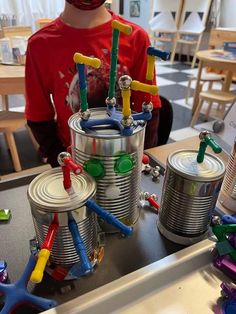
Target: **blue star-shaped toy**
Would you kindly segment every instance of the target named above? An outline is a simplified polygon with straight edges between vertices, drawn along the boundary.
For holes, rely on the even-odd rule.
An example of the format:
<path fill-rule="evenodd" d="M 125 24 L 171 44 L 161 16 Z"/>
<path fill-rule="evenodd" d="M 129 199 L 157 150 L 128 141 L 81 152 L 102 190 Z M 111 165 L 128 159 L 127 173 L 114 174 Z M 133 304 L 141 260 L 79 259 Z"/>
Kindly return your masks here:
<path fill-rule="evenodd" d="M 24 272 L 19 280 L 12 284 L 0 284 L 0 294 L 4 294 L 4 306 L 0 312 L 2 314 L 8 314 L 12 312 L 17 306 L 24 303 L 28 303 L 41 309 L 46 310 L 54 307 L 57 305 L 57 301 L 47 299 L 33 295 L 27 291 L 27 284 L 31 274 L 35 266 L 36 262 L 36 259 L 32 254 L 29 259 L 28 263 L 24 271 Z"/>

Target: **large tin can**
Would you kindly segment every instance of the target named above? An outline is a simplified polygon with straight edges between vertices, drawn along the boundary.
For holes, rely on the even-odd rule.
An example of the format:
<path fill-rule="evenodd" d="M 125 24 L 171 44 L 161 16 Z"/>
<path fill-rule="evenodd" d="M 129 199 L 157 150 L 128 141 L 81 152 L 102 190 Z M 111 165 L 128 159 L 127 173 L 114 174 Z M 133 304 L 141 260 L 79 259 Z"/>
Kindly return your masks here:
<path fill-rule="evenodd" d="M 72 214 L 75 221 L 84 244 L 88 255 L 93 263 L 93 258 L 98 247 L 97 220 L 96 216 L 92 211 L 87 208 L 85 204 L 87 200 L 95 195 L 96 189 L 95 180 L 85 173 L 78 175 L 71 174 L 72 187 L 68 193 L 63 186 L 63 176 L 61 168 L 55 168 L 38 175 L 30 184 L 28 190 L 28 197 L 31 207 L 31 211 L 37 239 L 40 247 L 44 241 L 55 214 L 58 214 L 58 228 L 50 256 L 50 262 L 54 271 L 56 266 L 69 271 L 74 265 L 80 263 L 80 259 L 76 251 L 70 231 L 68 227 L 68 213 Z M 64 279 L 72 279 L 68 277 Z"/>
<path fill-rule="evenodd" d="M 142 121 L 135 121 L 134 130 L 132 136 L 122 136 L 119 131 L 113 127 L 105 125 L 91 130 L 84 130 L 81 126 L 81 120 L 78 114 L 74 114 L 69 120 L 69 125 L 71 132 L 72 154 L 75 161 L 80 164 L 92 175 L 90 170 L 95 168 L 98 170 L 94 172 L 97 185 L 96 200 L 98 204 L 113 214 L 117 218 L 127 225 L 133 225 L 138 220 L 139 214 L 138 204 L 141 185 L 141 170 L 145 130 L 146 122 Z M 105 108 L 91 108 L 91 119 L 103 119 L 109 117 Z M 104 231 L 109 232 L 117 231 L 111 226 L 103 222 L 102 227 Z"/>
<path fill-rule="evenodd" d="M 226 173 L 224 179 L 219 197 L 219 202 L 226 208 L 235 212 L 236 212 L 236 137 L 235 137 L 232 149 L 226 169 Z"/>
<path fill-rule="evenodd" d="M 217 157 L 210 154 L 206 154 L 202 163 L 197 163 L 197 156 L 198 152 L 193 150 L 181 150 L 175 152 L 168 156 L 161 201 L 160 210 L 158 221 L 158 228 L 163 235 L 170 240 L 176 243 L 187 245 L 198 242 L 208 235 L 208 228 L 211 220 L 212 212 L 215 206 L 222 182 L 225 171 L 224 163 Z"/>

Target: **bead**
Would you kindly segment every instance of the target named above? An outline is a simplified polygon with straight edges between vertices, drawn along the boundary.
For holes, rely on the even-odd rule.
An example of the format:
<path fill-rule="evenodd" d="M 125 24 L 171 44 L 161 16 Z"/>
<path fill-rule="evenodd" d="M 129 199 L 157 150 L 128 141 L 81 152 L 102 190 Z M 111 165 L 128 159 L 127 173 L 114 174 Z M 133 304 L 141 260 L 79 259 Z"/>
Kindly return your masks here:
<path fill-rule="evenodd" d="M 158 199 L 156 194 L 151 194 L 151 198 L 155 200 L 156 201 Z"/>
<path fill-rule="evenodd" d="M 91 114 L 90 110 L 88 109 L 84 111 L 80 110 L 79 111 L 79 115 L 82 120 L 88 120 Z"/>
<path fill-rule="evenodd" d="M 212 127 L 214 132 L 214 133 L 218 133 L 221 132 L 224 128 L 224 121 L 222 120 L 218 120 L 214 122 Z"/>
<path fill-rule="evenodd" d="M 115 97 L 111 98 L 107 97 L 105 101 L 106 105 L 109 106 L 115 106 L 116 104 L 116 98 Z"/>
<path fill-rule="evenodd" d="M 221 224 L 221 218 L 218 216 L 212 216 L 212 217 L 211 221 L 212 225 L 217 225 Z"/>
<path fill-rule="evenodd" d="M 144 192 L 144 198 L 146 201 L 149 197 L 150 199 L 150 193 L 148 192 Z"/>
<path fill-rule="evenodd" d="M 133 121 L 134 121 L 132 116 L 130 116 L 126 118 L 125 116 L 121 121 L 121 125 L 122 123 L 123 127 L 131 127 L 133 125 Z"/>
<path fill-rule="evenodd" d="M 67 152 L 62 152 L 58 155 L 57 160 L 60 166 L 64 166 L 64 159 L 67 158 L 71 158 L 71 155 Z"/>
<path fill-rule="evenodd" d="M 146 164 L 144 168 L 144 170 L 145 174 L 149 174 L 151 172 L 152 168 L 149 164 Z"/>
<path fill-rule="evenodd" d="M 142 111 L 145 112 L 151 112 L 153 110 L 153 106 L 152 102 L 146 103 L 144 102 L 142 105 Z"/>
<path fill-rule="evenodd" d="M 157 170 L 153 170 L 152 173 L 153 178 L 158 178 L 160 175 L 159 171 Z"/>
<path fill-rule="evenodd" d="M 132 82 L 132 78 L 131 77 L 127 75 L 122 75 L 124 76 L 121 76 L 118 82 L 119 86 L 121 90 L 128 89 L 130 88 Z"/>
<path fill-rule="evenodd" d="M 205 139 L 209 134 L 210 136 L 210 132 L 206 130 L 202 130 L 204 131 L 200 132 L 199 137 L 200 141 L 201 140 Z"/>

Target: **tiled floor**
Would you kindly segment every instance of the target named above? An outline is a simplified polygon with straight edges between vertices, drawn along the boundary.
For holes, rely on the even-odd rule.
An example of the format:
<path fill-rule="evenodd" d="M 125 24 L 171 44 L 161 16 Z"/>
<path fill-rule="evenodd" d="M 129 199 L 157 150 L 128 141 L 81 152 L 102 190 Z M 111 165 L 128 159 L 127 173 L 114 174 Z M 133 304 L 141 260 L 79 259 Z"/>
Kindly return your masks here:
<path fill-rule="evenodd" d="M 191 119 L 191 110 L 195 85 L 197 81 L 193 81 L 189 94 L 190 95 L 188 103 L 186 104 L 185 99 L 188 81 L 190 75 L 196 75 L 198 68 L 191 69 L 190 66 L 183 63 L 177 63 L 171 64 L 168 62 L 157 62 L 156 65 L 157 81 L 159 88 L 159 93 L 171 101 L 173 107 L 174 119 L 172 129 L 170 136 L 170 141 L 176 141 L 199 133 L 200 132 L 189 127 Z M 16 133 L 15 136 L 21 162 L 23 169 L 34 167 L 42 164 L 26 131 L 23 130 Z M 5 145 L 4 139 L 2 135 L 0 135 L 0 175 L 14 172 L 14 171 L 9 153 Z M 11 110 L 22 111 L 24 110 L 24 100 L 22 96 L 14 96 L 10 98 Z M 217 116 L 216 105 L 211 112 L 212 117 Z M 214 88 L 221 88 L 221 83 L 214 83 Z M 202 123 L 204 120 L 204 115 L 201 115 L 199 119 L 198 123 Z M 236 85 L 232 84 L 232 89 L 236 91 Z M 207 107 L 203 106 L 203 113 Z"/>
<path fill-rule="evenodd" d="M 196 84 L 196 80 L 193 80 L 191 84 L 191 88 L 189 92 L 189 98 L 187 104 L 185 98 L 186 97 L 188 82 L 190 76 L 197 76 L 198 68 L 191 69 L 189 65 L 183 63 L 179 63 L 171 64 L 167 62 L 160 62 L 156 64 L 157 82 L 159 86 L 159 93 L 170 100 L 172 104 L 174 113 L 174 119 L 172 129 L 170 136 L 170 140 L 176 141 L 199 134 L 199 129 L 204 128 L 204 114 L 200 115 L 198 122 L 199 126 L 196 126 L 196 129 L 191 128 L 190 124 L 192 116 L 192 112 L 191 112 L 193 100 L 194 91 Z M 219 118 L 219 112 L 217 109 L 217 104 L 213 104 L 212 109 L 210 114 L 211 116 L 209 120 L 215 119 Z M 217 82 L 213 84 L 213 89 L 222 89 L 222 84 Z M 231 84 L 231 90 L 236 93 L 236 84 Z M 203 113 L 207 110 L 207 104 L 203 104 L 203 107 L 201 111 Z M 207 83 L 205 83 L 202 90 L 206 90 L 208 88 Z M 206 126 L 209 130 L 209 122 Z"/>

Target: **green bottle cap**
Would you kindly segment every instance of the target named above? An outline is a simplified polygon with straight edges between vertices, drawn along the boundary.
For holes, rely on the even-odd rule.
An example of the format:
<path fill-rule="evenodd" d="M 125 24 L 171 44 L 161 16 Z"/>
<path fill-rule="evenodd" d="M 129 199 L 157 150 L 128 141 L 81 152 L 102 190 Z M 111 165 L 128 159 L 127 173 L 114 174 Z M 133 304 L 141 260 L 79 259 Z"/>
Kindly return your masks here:
<path fill-rule="evenodd" d="M 93 177 L 97 179 L 99 179 L 105 176 L 105 171 L 104 166 L 102 162 L 102 161 L 95 159 L 90 159 L 84 163 L 84 170 Z"/>
<path fill-rule="evenodd" d="M 8 221 L 10 219 L 11 215 L 11 210 L 7 209 L 0 209 L 0 221 Z"/>
<path fill-rule="evenodd" d="M 132 170 L 134 165 L 134 162 L 131 156 L 129 155 L 123 155 L 116 161 L 115 166 L 115 171 L 116 173 L 121 175 L 126 173 Z"/>

